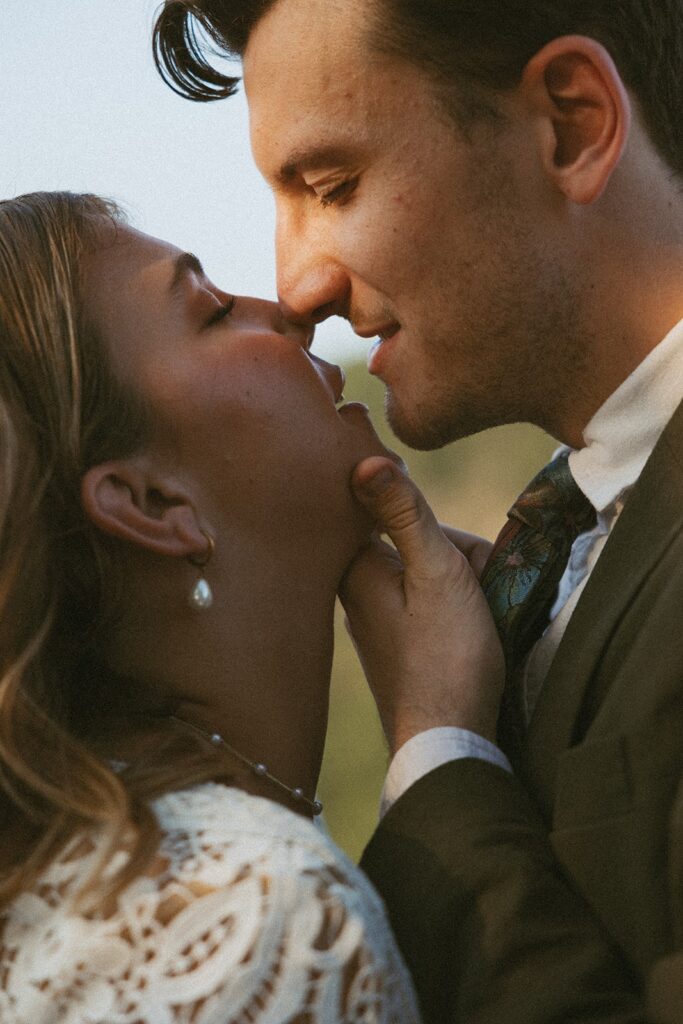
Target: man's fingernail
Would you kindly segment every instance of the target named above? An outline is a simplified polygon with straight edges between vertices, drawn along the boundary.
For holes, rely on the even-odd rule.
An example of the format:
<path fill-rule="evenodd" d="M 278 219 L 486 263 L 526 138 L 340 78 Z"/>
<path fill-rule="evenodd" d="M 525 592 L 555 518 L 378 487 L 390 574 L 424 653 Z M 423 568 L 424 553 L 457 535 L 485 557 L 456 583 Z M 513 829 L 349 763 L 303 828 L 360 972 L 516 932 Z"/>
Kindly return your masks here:
<path fill-rule="evenodd" d="M 378 471 L 375 475 L 364 481 L 361 486 L 366 493 L 374 496 L 378 495 L 387 489 L 393 481 L 393 474 L 390 468 L 384 467 Z"/>

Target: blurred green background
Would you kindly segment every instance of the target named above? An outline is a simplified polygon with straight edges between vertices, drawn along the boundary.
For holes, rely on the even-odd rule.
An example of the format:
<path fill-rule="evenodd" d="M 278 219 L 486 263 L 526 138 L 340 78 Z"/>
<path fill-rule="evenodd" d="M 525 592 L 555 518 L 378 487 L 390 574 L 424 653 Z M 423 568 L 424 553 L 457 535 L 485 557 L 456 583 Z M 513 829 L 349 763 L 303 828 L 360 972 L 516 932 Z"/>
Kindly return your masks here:
<path fill-rule="evenodd" d="M 545 433 L 525 424 L 493 429 L 433 452 L 415 452 L 400 445 L 383 419 L 384 387 L 367 373 L 364 363 L 346 365 L 345 399 L 365 401 L 382 440 L 401 455 L 440 520 L 463 529 L 493 539 L 504 522 L 507 509 L 536 472 L 545 463 L 558 444 Z M 343 622 L 343 614 L 338 607 L 329 728 L 319 792 L 325 806 L 325 818 L 333 837 L 356 861 L 375 827 L 381 790 L 388 759 L 378 717 Z"/>

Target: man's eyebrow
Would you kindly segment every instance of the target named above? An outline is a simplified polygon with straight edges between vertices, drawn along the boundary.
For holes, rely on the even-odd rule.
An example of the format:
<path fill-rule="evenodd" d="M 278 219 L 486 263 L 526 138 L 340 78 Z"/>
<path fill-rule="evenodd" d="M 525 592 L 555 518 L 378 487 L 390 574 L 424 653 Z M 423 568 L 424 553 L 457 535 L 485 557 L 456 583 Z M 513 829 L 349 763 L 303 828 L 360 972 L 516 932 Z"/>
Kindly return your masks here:
<path fill-rule="evenodd" d="M 184 252 L 179 255 L 174 262 L 174 270 L 172 279 L 168 290 L 173 294 L 177 291 L 182 281 L 187 275 L 192 273 L 202 278 L 206 276 L 202 265 L 197 256 L 189 252 Z"/>
<path fill-rule="evenodd" d="M 292 151 L 281 165 L 276 176 L 277 182 L 284 185 L 291 183 L 297 176 L 305 172 L 319 168 L 341 164 L 348 162 L 350 154 L 349 149 L 338 146 L 320 146 L 313 148 L 304 148 Z"/>

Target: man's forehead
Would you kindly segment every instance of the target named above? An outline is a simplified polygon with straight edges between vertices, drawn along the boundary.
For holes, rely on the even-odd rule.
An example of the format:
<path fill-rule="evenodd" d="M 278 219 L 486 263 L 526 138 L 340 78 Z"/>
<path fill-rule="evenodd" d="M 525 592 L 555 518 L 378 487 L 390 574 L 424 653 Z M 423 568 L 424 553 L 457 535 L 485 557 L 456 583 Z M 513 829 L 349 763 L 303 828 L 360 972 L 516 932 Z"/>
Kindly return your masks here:
<path fill-rule="evenodd" d="M 343 83 L 342 68 L 351 75 L 361 64 L 365 23 L 358 0 L 279 0 L 254 27 L 244 54 L 243 62 L 245 90 L 251 106 L 262 92 L 279 93 L 284 103 L 299 85 L 308 85 L 315 81 L 317 88 L 332 92 Z M 280 83 L 286 84 L 288 95 L 283 95 Z"/>
<path fill-rule="evenodd" d="M 302 44 L 313 36 L 318 43 L 331 33 L 330 44 L 336 39 L 341 41 L 364 31 L 377 0 L 276 0 L 255 24 L 249 38 L 246 49 L 247 53 L 263 34 L 282 39 L 284 33 L 291 38 L 299 38 Z M 296 54 L 284 47 L 280 51 L 284 60 L 296 59 Z"/>
<path fill-rule="evenodd" d="M 357 10 L 356 0 L 343 0 L 328 7 L 326 0 L 280 0 L 255 27 L 244 57 L 244 85 L 249 106 L 252 149 L 257 163 L 270 180 L 286 182 L 305 169 L 346 163 L 362 149 L 376 117 L 380 69 L 387 61 L 378 56 L 369 61 L 360 16 L 337 18 L 339 11 Z"/>

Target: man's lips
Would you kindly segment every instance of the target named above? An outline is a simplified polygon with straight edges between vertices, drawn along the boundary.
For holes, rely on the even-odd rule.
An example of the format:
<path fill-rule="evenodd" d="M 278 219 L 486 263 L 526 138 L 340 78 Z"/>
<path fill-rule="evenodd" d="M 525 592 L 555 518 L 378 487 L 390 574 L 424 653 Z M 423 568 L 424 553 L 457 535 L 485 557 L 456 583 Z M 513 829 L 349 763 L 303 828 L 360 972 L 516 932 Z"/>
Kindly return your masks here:
<path fill-rule="evenodd" d="M 373 326 L 363 327 L 352 322 L 352 327 L 355 333 L 359 336 L 367 339 L 375 337 L 379 337 L 382 340 L 388 340 L 400 330 L 400 323 L 393 321 L 388 321 L 377 324 Z"/>
<path fill-rule="evenodd" d="M 401 328 L 399 324 L 393 324 L 391 331 L 381 334 L 376 342 L 371 348 L 368 355 L 368 369 L 371 374 L 377 376 L 381 376 L 382 367 L 386 359 L 391 342 L 398 334 Z"/>

